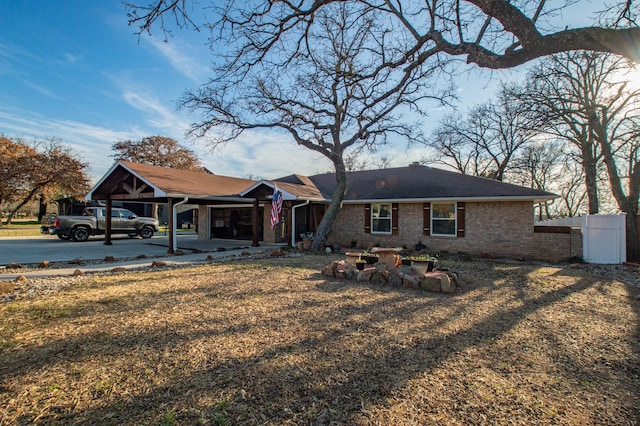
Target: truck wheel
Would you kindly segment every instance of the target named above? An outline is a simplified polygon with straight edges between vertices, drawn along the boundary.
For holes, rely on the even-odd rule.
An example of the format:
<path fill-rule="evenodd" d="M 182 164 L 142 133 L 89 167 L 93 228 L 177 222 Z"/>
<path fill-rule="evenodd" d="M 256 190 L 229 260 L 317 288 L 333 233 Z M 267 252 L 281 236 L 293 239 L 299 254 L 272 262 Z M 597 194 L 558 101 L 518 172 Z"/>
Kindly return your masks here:
<path fill-rule="evenodd" d="M 148 226 L 144 226 L 141 230 L 140 232 L 140 236 L 143 238 L 151 238 L 154 234 L 154 230 L 152 227 Z"/>
<path fill-rule="evenodd" d="M 73 241 L 80 242 L 86 241 L 89 237 L 89 229 L 83 226 L 80 226 L 73 228 L 71 232 L 71 238 Z"/>
<path fill-rule="evenodd" d="M 57 234 L 57 237 L 62 240 L 66 240 L 65 241 L 70 239 L 70 236 L 68 235 L 61 234 Z"/>

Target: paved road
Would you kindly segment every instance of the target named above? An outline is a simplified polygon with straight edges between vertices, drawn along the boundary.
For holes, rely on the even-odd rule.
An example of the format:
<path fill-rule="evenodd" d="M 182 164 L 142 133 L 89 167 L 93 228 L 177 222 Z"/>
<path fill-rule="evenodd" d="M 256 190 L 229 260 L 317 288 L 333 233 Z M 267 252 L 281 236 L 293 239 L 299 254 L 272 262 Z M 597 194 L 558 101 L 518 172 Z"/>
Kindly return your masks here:
<path fill-rule="evenodd" d="M 168 244 L 168 237 L 163 235 L 157 235 L 150 239 L 130 238 L 126 236 L 112 236 L 113 245 L 108 246 L 104 245 L 104 237 L 92 237 L 86 242 L 63 241 L 53 236 L 0 238 L 0 265 L 6 265 L 11 263 L 32 264 L 47 260 L 51 262 L 60 262 L 74 259 L 87 260 L 98 260 L 103 259 L 107 256 L 112 256 L 117 259 L 122 258 L 129 258 L 144 254 L 148 256 L 163 256 L 167 254 Z M 178 235 L 178 248 L 189 254 L 192 250 L 213 251 L 220 247 L 230 249 L 250 246 L 250 242 L 246 241 L 215 240 L 198 240 L 195 234 Z"/>
<path fill-rule="evenodd" d="M 39 278 L 70 275 L 74 274 L 78 269 L 85 273 L 90 272 L 109 271 L 117 267 L 132 269 L 151 266 L 152 260 L 161 260 L 168 264 L 189 264 L 207 261 L 207 256 L 211 255 L 215 258 L 244 255 L 248 252 L 254 254 L 268 252 L 281 245 L 265 244 L 259 247 L 250 247 L 250 241 L 224 240 L 199 240 L 193 235 L 178 235 L 178 248 L 185 253 L 180 256 L 167 255 L 168 237 L 163 235 L 155 236 L 150 239 L 131 239 L 127 237 L 112 237 L 113 245 L 104 246 L 104 238 L 93 237 L 87 242 L 77 243 L 60 240 L 51 236 L 0 238 L 0 281 L 13 281 L 19 276 L 30 278 Z M 117 261 L 105 263 L 101 262 L 81 265 L 70 265 L 61 268 L 45 269 L 33 268 L 29 270 L 13 269 L 3 269 L 8 263 L 19 263 L 25 265 L 39 263 L 44 260 L 51 262 L 63 262 L 75 259 L 87 261 L 103 259 L 107 256 L 113 256 Z M 142 254 L 147 255 L 147 259 L 131 259 Z"/>

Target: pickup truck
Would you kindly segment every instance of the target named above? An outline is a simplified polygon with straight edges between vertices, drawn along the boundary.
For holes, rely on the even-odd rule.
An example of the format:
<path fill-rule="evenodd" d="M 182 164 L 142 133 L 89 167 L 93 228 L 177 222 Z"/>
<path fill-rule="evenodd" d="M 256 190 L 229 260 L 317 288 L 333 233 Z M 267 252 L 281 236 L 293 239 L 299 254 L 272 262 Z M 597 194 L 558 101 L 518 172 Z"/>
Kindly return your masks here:
<path fill-rule="evenodd" d="M 53 221 L 53 226 L 41 226 L 41 233 L 55 235 L 62 240 L 85 241 L 92 235 L 100 235 L 105 233 L 106 223 L 105 215 L 106 207 L 86 207 L 81 216 L 56 216 Z M 120 208 L 113 208 L 111 215 L 111 227 L 112 233 L 126 233 L 131 237 L 140 236 L 143 238 L 151 238 L 154 233 L 158 231 L 158 220 L 148 217 L 139 217 L 129 210 Z"/>

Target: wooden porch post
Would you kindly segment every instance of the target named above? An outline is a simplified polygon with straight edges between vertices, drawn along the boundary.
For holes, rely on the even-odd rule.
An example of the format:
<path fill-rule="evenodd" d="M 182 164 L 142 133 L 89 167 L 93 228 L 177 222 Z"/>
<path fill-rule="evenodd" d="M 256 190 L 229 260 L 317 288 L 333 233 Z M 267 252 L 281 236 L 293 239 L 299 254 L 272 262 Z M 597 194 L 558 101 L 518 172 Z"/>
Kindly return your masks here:
<path fill-rule="evenodd" d="M 112 229 L 112 202 L 111 195 L 108 195 L 106 201 L 105 216 L 105 238 L 104 245 L 112 245 L 111 237 Z"/>
<path fill-rule="evenodd" d="M 259 213 L 259 201 L 256 199 L 253 204 L 252 215 L 252 237 L 253 235 L 252 247 L 259 247 L 259 217 L 258 219 Z"/>
<path fill-rule="evenodd" d="M 176 232 L 174 228 L 175 225 L 173 219 L 173 207 L 174 201 L 172 198 L 168 198 L 168 219 L 169 235 L 168 254 L 174 254 L 175 248 L 173 245 L 174 239 L 174 233 Z"/>

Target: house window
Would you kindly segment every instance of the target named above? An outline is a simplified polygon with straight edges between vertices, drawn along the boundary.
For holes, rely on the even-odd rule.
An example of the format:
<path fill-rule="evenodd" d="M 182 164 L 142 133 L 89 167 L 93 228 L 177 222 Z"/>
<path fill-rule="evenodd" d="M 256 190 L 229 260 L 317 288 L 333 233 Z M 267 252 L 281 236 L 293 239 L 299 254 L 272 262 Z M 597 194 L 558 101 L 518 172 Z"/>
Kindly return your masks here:
<path fill-rule="evenodd" d="M 392 234 L 392 206 L 390 203 L 386 204 L 379 203 L 381 204 L 371 204 L 371 232 L 375 233 Z"/>
<path fill-rule="evenodd" d="M 440 236 L 456 236 L 456 203 L 432 203 L 431 208 L 431 235 Z"/>

